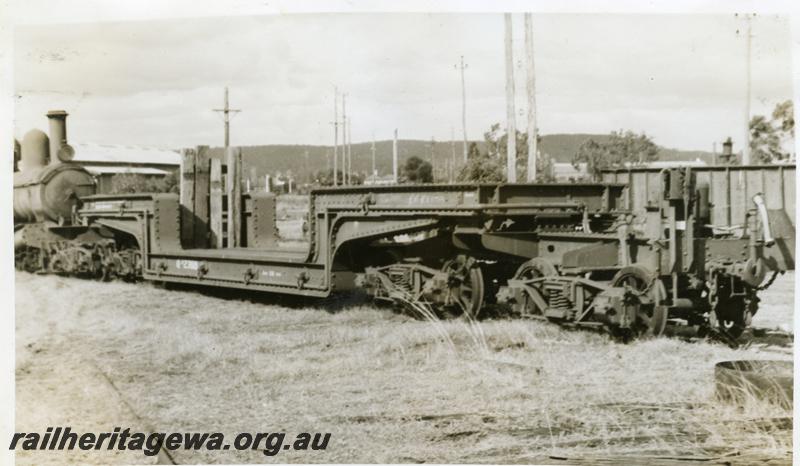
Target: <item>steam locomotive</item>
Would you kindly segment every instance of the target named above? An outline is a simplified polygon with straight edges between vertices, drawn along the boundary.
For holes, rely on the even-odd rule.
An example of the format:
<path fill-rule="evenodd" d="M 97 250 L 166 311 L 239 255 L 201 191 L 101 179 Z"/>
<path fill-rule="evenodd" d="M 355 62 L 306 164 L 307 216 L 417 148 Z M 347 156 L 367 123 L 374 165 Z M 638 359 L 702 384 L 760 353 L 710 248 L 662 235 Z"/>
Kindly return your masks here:
<path fill-rule="evenodd" d="M 94 177 L 80 165 L 72 163 L 75 151 L 67 142 L 66 121 L 66 111 L 56 110 L 47 113 L 50 124 L 50 137 L 41 130 L 33 129 L 26 133 L 21 144 L 20 169 L 13 175 L 14 191 L 13 203 L 15 264 L 18 269 L 34 272 L 71 273 L 86 276 L 93 276 L 99 273 L 105 277 L 119 276 L 132 278 L 138 275 L 139 254 L 135 245 L 121 241 L 119 233 L 99 225 L 81 225 L 76 213 L 83 197 L 96 194 L 96 183 Z"/>

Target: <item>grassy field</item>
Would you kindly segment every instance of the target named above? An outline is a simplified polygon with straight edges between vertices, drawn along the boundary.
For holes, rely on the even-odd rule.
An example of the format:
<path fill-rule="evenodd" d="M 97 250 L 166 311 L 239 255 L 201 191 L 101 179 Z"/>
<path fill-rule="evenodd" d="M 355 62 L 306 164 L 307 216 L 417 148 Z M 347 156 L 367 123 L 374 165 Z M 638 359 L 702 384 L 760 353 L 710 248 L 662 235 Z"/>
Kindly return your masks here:
<path fill-rule="evenodd" d="M 159 431 L 284 432 L 319 431 L 333 434 L 326 452 L 283 452 L 270 458 L 259 451 L 173 452 L 177 462 L 390 463 L 565 463 L 557 458 L 627 457 L 625 462 L 652 462 L 642 456 L 722 457 L 734 463 L 748 464 L 755 458 L 769 458 L 779 463 L 791 461 L 791 411 L 753 400 L 738 407 L 714 399 L 714 363 L 728 359 L 791 358 L 790 347 L 733 349 L 717 344 L 666 338 L 621 345 L 595 333 L 562 330 L 550 324 L 510 320 L 486 321 L 474 326 L 463 321 L 423 322 L 361 303 L 282 303 L 275 298 L 258 301 L 163 289 L 150 284 L 100 283 L 75 279 L 17 273 L 16 280 L 17 431 L 43 431 L 47 426 L 68 425 L 83 431 L 109 431 L 117 426 Z M 17 452 L 19 464 L 154 463 L 153 457 L 97 451 L 64 454 Z M 793 276 L 786 275 L 764 297 L 764 312 L 775 325 L 791 326 Z"/>

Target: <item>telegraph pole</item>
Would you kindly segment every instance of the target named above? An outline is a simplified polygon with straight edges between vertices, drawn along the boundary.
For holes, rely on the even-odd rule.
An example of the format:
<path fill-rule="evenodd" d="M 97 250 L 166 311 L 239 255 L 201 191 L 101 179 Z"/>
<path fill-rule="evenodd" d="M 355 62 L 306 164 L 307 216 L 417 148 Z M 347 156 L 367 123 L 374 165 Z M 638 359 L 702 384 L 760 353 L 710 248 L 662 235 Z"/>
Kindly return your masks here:
<path fill-rule="evenodd" d="M 376 169 L 376 150 L 374 134 L 373 135 L 371 148 L 372 164 L 372 175 L 374 178 L 377 174 Z"/>
<path fill-rule="evenodd" d="M 454 135 L 454 131 L 451 126 L 451 148 L 452 152 L 451 157 L 449 175 L 448 173 L 449 182 L 453 182 L 454 180 L 455 165 L 456 157 L 456 153 Z"/>
<path fill-rule="evenodd" d="M 342 94 L 342 113 L 341 128 L 342 132 L 341 135 L 342 141 L 341 168 L 342 170 L 341 179 L 344 186 L 348 185 L 347 164 L 347 128 L 346 105 L 346 94 Z"/>
<path fill-rule="evenodd" d="M 436 174 L 435 155 L 434 151 L 435 145 L 435 141 L 434 136 L 431 137 L 430 148 L 430 160 L 432 172 L 432 176 L 435 182 L 436 178 Z"/>
<path fill-rule="evenodd" d="M 306 149 L 305 156 L 305 163 L 304 167 L 306 171 L 307 176 L 311 177 L 311 176 L 307 174 L 311 173 L 311 170 L 308 164 L 308 149 Z M 298 178 L 300 178 L 299 174 L 298 173 Z"/>
<path fill-rule="evenodd" d="M 326 171 L 331 169 L 330 150 L 326 149 L 325 153 L 326 161 Z"/>
<path fill-rule="evenodd" d="M 537 175 L 538 135 L 536 117 L 536 102 L 535 79 L 534 54 L 534 46 L 532 22 L 532 17 L 531 13 L 525 13 L 524 17 L 525 27 L 525 48 L 526 54 L 527 76 L 526 86 L 528 99 L 527 130 L 528 153 L 527 162 L 527 182 L 535 182 Z"/>
<path fill-rule="evenodd" d="M 463 54 L 460 58 L 460 64 L 455 65 L 456 68 L 460 70 L 461 77 L 462 97 L 462 120 L 463 142 L 463 159 L 466 163 L 468 156 L 467 138 L 466 125 L 466 106 L 465 83 L 465 77 L 464 70 L 469 66 L 464 63 L 464 59 Z"/>
<path fill-rule="evenodd" d="M 717 165 L 717 142 L 713 142 L 712 146 L 713 148 L 713 153 L 712 151 L 713 156 L 712 161 L 712 165 Z"/>
<path fill-rule="evenodd" d="M 396 129 L 394 130 L 393 149 L 393 181 L 396 185 L 398 182 L 398 139 L 397 141 L 398 135 L 398 130 Z"/>
<path fill-rule="evenodd" d="M 334 86 L 334 121 L 333 123 L 335 132 L 334 137 L 334 143 L 333 166 L 333 185 L 334 187 L 338 185 L 338 119 L 338 89 Z"/>
<path fill-rule="evenodd" d="M 750 144 L 750 129 L 749 125 L 750 121 L 751 89 L 751 43 L 752 39 L 751 30 L 751 15 L 745 13 L 744 18 L 746 22 L 746 91 L 745 114 L 745 124 L 744 143 L 742 151 L 742 165 L 748 165 L 751 163 Z"/>
<path fill-rule="evenodd" d="M 242 111 L 238 109 L 231 109 L 229 106 L 229 96 L 228 87 L 225 87 L 224 98 L 224 108 L 220 109 L 212 109 L 216 112 L 220 112 L 223 114 L 224 128 L 224 147 L 230 147 L 230 114 L 233 113 L 234 114 Z"/>
<path fill-rule="evenodd" d="M 347 124 L 347 133 L 348 131 L 347 140 L 347 160 L 348 184 L 352 184 L 352 174 L 353 176 L 352 167 L 352 160 L 351 145 L 352 141 L 351 136 L 352 121 L 351 117 L 348 117 Z"/>
<path fill-rule="evenodd" d="M 506 81 L 507 125 L 507 183 L 516 183 L 516 137 L 515 116 L 513 61 L 512 22 L 512 17 L 510 13 L 505 13 L 505 59 Z"/>

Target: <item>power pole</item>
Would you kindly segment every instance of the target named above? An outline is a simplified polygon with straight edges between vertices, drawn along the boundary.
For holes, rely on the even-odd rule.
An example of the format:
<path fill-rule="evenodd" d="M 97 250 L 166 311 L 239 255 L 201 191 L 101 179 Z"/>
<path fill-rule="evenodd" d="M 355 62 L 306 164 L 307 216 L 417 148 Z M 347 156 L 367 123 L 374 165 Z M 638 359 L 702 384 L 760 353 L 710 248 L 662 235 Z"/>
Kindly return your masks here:
<path fill-rule="evenodd" d="M 373 135 L 371 148 L 372 164 L 372 175 L 374 178 L 377 174 L 376 167 L 376 150 L 374 134 Z"/>
<path fill-rule="evenodd" d="M 435 141 L 434 136 L 431 137 L 430 150 L 430 160 L 432 171 L 432 176 L 435 182 L 436 178 L 436 172 L 435 157 L 434 153 Z"/>
<path fill-rule="evenodd" d="M 398 130 L 396 129 L 394 130 L 393 149 L 393 181 L 396 185 L 398 182 L 398 139 L 397 141 L 398 135 Z"/>
<path fill-rule="evenodd" d="M 524 17 L 525 27 L 525 44 L 527 71 L 527 83 L 528 111 L 527 118 L 528 122 L 527 135 L 528 148 L 527 167 L 527 182 L 535 182 L 537 175 L 538 135 L 536 117 L 536 102 L 535 79 L 534 54 L 534 44 L 532 22 L 532 17 L 531 13 L 525 13 Z"/>
<path fill-rule="evenodd" d="M 334 139 L 333 169 L 333 185 L 334 187 L 338 185 L 338 118 L 338 90 L 335 86 L 334 91 L 334 121 L 333 123 L 335 132 Z"/>
<path fill-rule="evenodd" d="M 460 64 L 455 65 L 456 68 L 460 70 L 461 77 L 462 97 L 462 120 L 463 142 L 463 157 L 465 163 L 468 157 L 467 137 L 466 126 L 466 106 L 465 83 L 465 77 L 464 70 L 469 66 L 464 63 L 464 59 L 463 54 L 460 58 Z"/>
<path fill-rule="evenodd" d="M 326 171 L 331 169 L 330 150 L 326 149 L 325 153 L 326 161 Z"/>
<path fill-rule="evenodd" d="M 456 153 L 454 135 L 454 130 L 451 126 L 451 149 L 452 151 L 449 171 L 448 178 L 451 183 L 454 181 L 455 164 L 456 158 Z"/>
<path fill-rule="evenodd" d="M 304 153 L 304 157 L 305 167 L 307 171 L 308 169 L 308 176 L 307 174 L 309 180 L 313 180 L 313 170 L 311 170 L 311 165 L 309 162 L 309 152 L 307 148 Z M 298 173 L 298 178 L 300 177 L 300 173 L 302 173 L 300 170 Z"/>
<path fill-rule="evenodd" d="M 224 108 L 220 109 L 214 109 L 213 111 L 217 112 L 221 112 L 223 114 L 224 128 L 224 147 L 230 147 L 230 114 L 242 111 L 238 109 L 233 109 L 229 108 L 229 96 L 228 87 L 225 87 L 224 98 Z"/>
<path fill-rule="evenodd" d="M 342 125 L 343 151 L 342 155 L 343 185 L 349 185 L 349 179 L 347 165 L 347 124 L 348 122 L 346 112 L 346 101 L 347 93 L 342 93 Z"/>
<path fill-rule="evenodd" d="M 742 151 L 742 165 L 748 165 L 751 163 L 750 144 L 750 125 L 751 85 L 751 42 L 752 38 L 751 31 L 751 15 L 745 13 L 744 17 L 746 22 L 746 91 L 745 114 L 745 122 L 744 143 Z"/>
<path fill-rule="evenodd" d="M 712 161 L 712 165 L 716 166 L 717 164 L 717 142 L 713 142 L 713 153 L 712 151 L 713 156 Z"/>
<path fill-rule="evenodd" d="M 516 183 L 516 136 L 514 91 L 513 60 L 512 25 L 512 17 L 510 13 L 505 13 L 505 59 L 506 81 L 507 125 L 507 183 Z"/>
<path fill-rule="evenodd" d="M 352 169 L 352 151 L 351 153 L 352 145 L 351 133 L 352 123 L 352 119 L 353 118 L 349 117 L 347 126 L 348 132 L 347 141 L 348 139 L 347 148 L 347 162 L 348 180 L 348 184 L 352 184 L 352 178 L 353 174 Z"/>

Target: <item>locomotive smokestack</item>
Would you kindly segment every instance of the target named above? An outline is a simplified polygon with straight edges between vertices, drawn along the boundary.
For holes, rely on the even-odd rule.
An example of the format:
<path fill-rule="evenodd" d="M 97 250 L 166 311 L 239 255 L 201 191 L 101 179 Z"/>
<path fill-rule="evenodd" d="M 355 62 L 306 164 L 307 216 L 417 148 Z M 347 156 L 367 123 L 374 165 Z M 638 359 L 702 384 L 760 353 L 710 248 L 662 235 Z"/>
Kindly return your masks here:
<path fill-rule="evenodd" d="M 66 120 L 68 113 L 62 110 L 53 110 L 46 113 L 49 120 L 50 138 L 50 150 L 51 164 L 56 164 L 62 162 L 67 162 L 71 160 L 74 154 L 74 150 L 67 144 L 67 137 Z"/>

